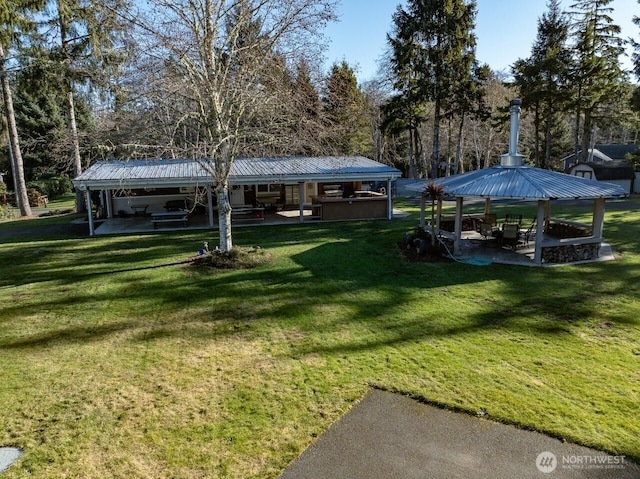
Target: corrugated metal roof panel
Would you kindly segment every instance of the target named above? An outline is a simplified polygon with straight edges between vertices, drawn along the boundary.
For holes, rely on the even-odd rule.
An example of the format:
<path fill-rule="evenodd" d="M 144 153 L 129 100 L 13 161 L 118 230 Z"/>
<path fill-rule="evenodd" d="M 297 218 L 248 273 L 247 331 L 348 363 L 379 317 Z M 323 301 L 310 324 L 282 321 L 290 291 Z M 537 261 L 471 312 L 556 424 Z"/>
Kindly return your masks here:
<path fill-rule="evenodd" d="M 442 185 L 445 195 L 449 196 L 526 199 L 571 199 L 580 198 L 591 199 L 624 196 L 626 191 L 620 186 L 542 169 L 525 166 L 509 167 L 495 166 L 490 168 L 478 170 L 464 174 L 433 180 L 437 184 Z M 414 191 L 421 191 L 429 181 L 422 181 L 405 187 Z"/>
<path fill-rule="evenodd" d="M 400 170 L 360 156 L 354 157 L 286 157 L 264 158 L 238 158 L 233 163 L 229 182 L 235 184 L 285 181 L 341 181 L 396 178 L 401 176 Z M 157 159 L 159 160 L 139 160 L 99 162 L 91 166 L 73 181 L 78 187 L 100 187 L 105 188 L 146 186 L 160 181 L 168 185 L 184 185 L 212 183 L 212 178 L 203 165 L 193 160 Z"/>

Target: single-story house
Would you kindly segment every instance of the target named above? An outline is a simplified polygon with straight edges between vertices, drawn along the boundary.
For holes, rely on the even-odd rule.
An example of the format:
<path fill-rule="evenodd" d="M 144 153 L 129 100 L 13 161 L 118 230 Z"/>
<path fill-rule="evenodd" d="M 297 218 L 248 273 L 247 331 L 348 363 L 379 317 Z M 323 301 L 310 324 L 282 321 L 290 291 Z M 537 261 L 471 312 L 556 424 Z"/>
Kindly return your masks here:
<path fill-rule="evenodd" d="M 361 156 L 346 157 L 330 156 L 313 157 L 284 157 L 238 158 L 233 163 L 229 180 L 231 206 L 237 213 L 260 219 L 267 210 L 282 208 L 298 211 L 301 223 L 307 219 L 335 220 L 367 218 L 392 218 L 392 196 L 370 190 L 373 183 L 386 185 L 385 192 L 392 192 L 392 182 L 401 176 L 400 170 Z M 75 188 L 85 193 L 88 204 L 95 195 L 99 197 L 98 217 L 109 218 L 140 215 L 157 222 L 187 222 L 187 217 L 179 215 L 179 211 L 198 212 L 207 216 L 211 227 L 215 225 L 216 198 L 213 192 L 215 181 L 204 160 L 172 159 L 156 159 L 97 162 L 73 180 Z M 89 215 L 90 235 L 94 234 L 93 215 Z M 305 210 L 311 210 L 314 215 L 305 214 Z"/>
<path fill-rule="evenodd" d="M 605 162 L 618 160 L 623 161 L 625 160 L 627 154 L 632 153 L 640 149 L 640 145 L 636 144 L 595 144 L 593 148 L 589 150 L 588 155 L 587 162 Z M 569 170 L 569 168 L 579 162 L 582 152 L 579 148 L 577 158 L 575 151 L 561 160 L 565 172 Z"/>

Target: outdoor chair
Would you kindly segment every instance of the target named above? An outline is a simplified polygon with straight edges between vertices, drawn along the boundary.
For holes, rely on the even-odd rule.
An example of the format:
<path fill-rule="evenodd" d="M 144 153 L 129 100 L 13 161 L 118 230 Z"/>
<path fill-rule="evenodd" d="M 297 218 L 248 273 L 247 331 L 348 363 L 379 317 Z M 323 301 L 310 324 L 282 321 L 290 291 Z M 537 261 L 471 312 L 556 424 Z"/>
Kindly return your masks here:
<path fill-rule="evenodd" d="M 505 220 L 505 224 L 514 224 L 520 226 L 522 222 L 522 215 L 520 214 L 506 214 Z"/>
<path fill-rule="evenodd" d="M 484 218 L 485 219 L 479 222 L 479 228 L 478 232 L 485 238 L 493 236 L 497 228 L 497 215 L 493 214 L 485 214 Z"/>
<path fill-rule="evenodd" d="M 514 248 L 518 245 L 520 237 L 520 233 L 518 224 L 503 223 L 501 233 L 501 245 L 505 245 L 510 246 Z"/>
<path fill-rule="evenodd" d="M 532 222 L 528 228 L 524 233 L 524 240 L 527 245 L 530 241 L 535 238 L 536 234 L 536 228 L 537 220 L 534 216 L 534 218 Z"/>

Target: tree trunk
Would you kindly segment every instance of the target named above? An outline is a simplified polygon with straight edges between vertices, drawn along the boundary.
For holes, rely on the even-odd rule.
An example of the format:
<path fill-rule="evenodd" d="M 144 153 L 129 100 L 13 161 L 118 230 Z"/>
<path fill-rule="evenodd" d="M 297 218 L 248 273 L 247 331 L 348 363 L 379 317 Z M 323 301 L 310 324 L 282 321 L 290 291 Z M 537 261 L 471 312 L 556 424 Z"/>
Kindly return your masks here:
<path fill-rule="evenodd" d="M 410 127 L 409 132 L 409 178 L 417 178 L 416 173 L 416 161 L 414 143 L 415 138 L 413 128 Z"/>
<path fill-rule="evenodd" d="M 544 159 L 543 168 L 547 169 L 551 169 L 551 135 L 552 111 L 553 105 L 549 105 L 548 112 L 546 117 L 545 130 L 545 152 Z"/>
<path fill-rule="evenodd" d="M 535 112 L 534 123 L 535 127 L 534 129 L 535 139 L 534 143 L 535 153 L 535 167 L 540 169 L 540 120 L 540 102 L 536 100 L 535 107 Z"/>
<path fill-rule="evenodd" d="M 219 227 L 220 249 L 224 252 L 229 252 L 233 249 L 231 220 L 231 207 L 229 193 L 228 182 L 218 183 L 215 190 L 217 198 Z"/>
<path fill-rule="evenodd" d="M 14 187 L 17 203 L 21 216 L 31 216 L 32 214 L 27 193 L 26 182 L 25 183 L 23 161 L 19 144 L 19 139 L 15 117 L 10 87 L 5 65 L 5 56 L 4 49 L 0 44 L 0 73 L 2 85 L 3 97 L 7 121 L 12 162 L 12 168 L 14 176 Z"/>
<path fill-rule="evenodd" d="M 72 86 L 69 74 L 70 62 L 71 62 L 67 47 L 69 26 L 65 18 L 62 13 L 65 9 L 60 0 L 57 0 L 58 18 L 60 30 L 60 40 L 62 49 L 65 57 L 67 68 L 66 74 L 67 76 L 66 84 L 67 92 L 67 104 L 68 126 L 72 149 L 74 172 L 74 177 L 79 176 L 82 172 L 82 167 L 79 146 L 79 142 L 76 121 Z M 86 205 L 84 196 L 81 191 L 76 190 L 76 212 L 83 213 L 88 209 L 91 214 L 91 205 Z"/>
<path fill-rule="evenodd" d="M 68 85 L 67 102 L 69 135 L 71 141 L 74 169 L 74 177 L 79 176 L 82 172 L 82 166 L 79 145 L 79 139 L 77 129 L 73 93 L 70 85 Z M 79 213 L 83 213 L 88 210 L 84 196 L 79 190 L 76 190 L 76 211 Z"/>
<path fill-rule="evenodd" d="M 433 147 L 431 161 L 432 174 L 432 178 L 435 179 L 439 177 L 439 147 L 440 125 L 441 121 L 440 114 L 440 100 L 436 100 L 435 103 L 434 117 L 433 138 Z"/>
<path fill-rule="evenodd" d="M 465 116 L 464 112 L 462 112 L 459 123 L 457 141 L 453 172 L 454 175 L 457 175 L 460 170 L 460 165 L 462 165 L 463 167 L 461 172 L 464 173 L 464 165 L 461 162 L 462 148 L 462 144 L 464 132 L 464 124 Z"/>
<path fill-rule="evenodd" d="M 589 151 L 591 144 L 592 130 L 592 112 L 591 108 L 585 108 L 584 112 L 584 116 L 582 132 L 582 161 L 585 162 L 589 161 Z"/>

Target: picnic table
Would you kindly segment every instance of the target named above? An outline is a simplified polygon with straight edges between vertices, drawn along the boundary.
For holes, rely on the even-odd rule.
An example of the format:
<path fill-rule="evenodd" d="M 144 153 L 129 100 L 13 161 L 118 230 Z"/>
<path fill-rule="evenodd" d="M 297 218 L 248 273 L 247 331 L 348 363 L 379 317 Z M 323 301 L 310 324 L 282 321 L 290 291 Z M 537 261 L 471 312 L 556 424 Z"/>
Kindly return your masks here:
<path fill-rule="evenodd" d="M 264 220 L 264 215 L 265 207 L 254 207 L 244 206 L 242 207 L 236 207 L 232 208 L 231 212 L 232 216 L 241 216 L 243 220 Z"/>
<path fill-rule="evenodd" d="M 158 224 L 169 223 L 182 222 L 186 227 L 188 220 L 188 211 L 168 211 L 166 212 L 155 212 L 151 214 L 151 221 L 155 229 Z"/>

